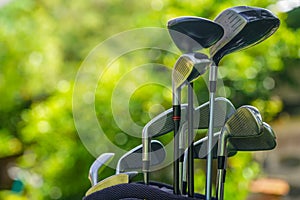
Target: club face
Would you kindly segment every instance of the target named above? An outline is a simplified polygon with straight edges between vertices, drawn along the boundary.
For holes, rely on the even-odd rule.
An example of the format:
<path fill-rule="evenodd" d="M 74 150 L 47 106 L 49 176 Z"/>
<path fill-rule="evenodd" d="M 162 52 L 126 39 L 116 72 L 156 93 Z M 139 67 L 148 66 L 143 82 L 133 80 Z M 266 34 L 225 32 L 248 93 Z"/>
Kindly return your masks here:
<path fill-rule="evenodd" d="M 119 159 L 116 171 L 119 173 L 127 171 L 137 170 L 141 170 L 143 166 L 142 157 L 142 145 L 139 145 L 125 154 Z M 164 147 L 161 142 L 155 140 L 151 141 L 150 163 L 150 167 L 153 167 L 163 163 L 164 160 L 166 156 L 166 152 Z"/>
<path fill-rule="evenodd" d="M 226 132 L 227 137 L 251 137 L 260 135 L 263 131 L 263 122 L 258 118 L 253 110 L 249 108 L 245 107 L 242 107 L 238 108 L 235 114 L 230 117 L 227 121 L 225 125 L 227 130 L 227 134 Z"/>
<path fill-rule="evenodd" d="M 252 7 L 244 6 L 240 6 L 236 7 L 230 8 L 220 14 L 215 20 L 215 22 L 220 23 L 224 29 L 224 35 L 211 49 L 211 56 L 213 57 L 213 61 L 218 65 L 219 61 L 226 55 L 232 52 L 240 50 L 254 45 L 261 42 L 269 37 L 278 29 L 280 24 L 280 20 L 272 13 L 268 10 L 261 8 Z M 234 19 L 237 21 L 234 23 L 230 23 Z"/>
<path fill-rule="evenodd" d="M 112 159 L 115 154 L 113 153 L 103 153 L 97 158 L 91 166 L 89 172 L 89 179 L 92 185 L 92 186 L 97 184 L 98 180 L 98 172 L 101 167 L 106 164 L 108 164 L 108 162 L 112 160 Z"/>
<path fill-rule="evenodd" d="M 180 56 L 175 65 L 172 72 L 173 89 L 174 91 L 179 88 L 187 82 L 191 82 L 193 81 L 206 72 L 207 68 L 211 62 L 209 58 L 204 54 L 198 53 L 188 53 Z"/>
<path fill-rule="evenodd" d="M 222 36 L 224 31 L 222 27 L 218 24 L 210 20 L 198 17 L 179 17 L 174 19 L 169 20 L 167 26 L 171 37 L 178 48 L 183 52 L 193 52 L 199 50 L 203 48 L 207 48 L 216 43 Z"/>
<path fill-rule="evenodd" d="M 172 79 L 173 91 L 175 91 L 182 86 L 184 82 L 186 82 L 187 79 L 191 73 L 193 69 L 194 64 L 192 59 L 184 54 L 185 55 L 180 56 L 178 60 L 176 62 L 172 71 Z"/>
<path fill-rule="evenodd" d="M 259 111 L 256 107 L 249 105 L 243 105 L 245 106 L 241 106 L 246 108 L 250 110 L 251 110 L 251 111 L 253 114 L 257 119 L 257 120 L 262 121 L 262 117 Z"/>
<path fill-rule="evenodd" d="M 260 151 L 271 150 L 275 148 L 276 146 L 276 138 L 275 134 L 272 129 L 268 124 L 264 122 L 263 125 L 263 133 L 255 137 L 241 138 L 229 138 L 228 142 L 232 145 L 233 149 L 237 151 Z"/>
<path fill-rule="evenodd" d="M 190 53 L 192 54 L 187 54 L 193 61 L 194 65 L 193 69 L 190 75 L 188 76 L 187 81 L 188 82 L 192 82 L 198 78 L 198 77 L 202 75 L 206 72 L 208 67 L 211 63 L 211 61 L 208 57 L 207 55 L 200 53 Z"/>

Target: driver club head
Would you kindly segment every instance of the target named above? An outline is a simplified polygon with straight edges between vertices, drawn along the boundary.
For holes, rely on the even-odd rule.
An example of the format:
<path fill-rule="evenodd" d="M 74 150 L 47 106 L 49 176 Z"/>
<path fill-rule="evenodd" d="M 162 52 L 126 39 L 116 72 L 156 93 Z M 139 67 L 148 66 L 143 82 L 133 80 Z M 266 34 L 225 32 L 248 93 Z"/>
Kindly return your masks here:
<path fill-rule="evenodd" d="M 224 32 L 222 27 L 219 24 L 207 19 L 198 17 L 188 16 L 183 16 L 185 17 L 180 17 L 169 20 L 167 26 L 171 37 L 176 45 L 181 51 L 185 53 L 190 52 L 194 52 L 201 49 L 209 47 L 214 44 L 222 37 Z"/>
<path fill-rule="evenodd" d="M 104 165 L 111 161 L 115 154 L 113 153 L 103 153 L 97 158 L 91 166 L 89 170 L 89 175 L 88 177 L 90 181 L 92 186 L 96 185 L 98 182 L 98 177 L 99 169 Z"/>
<path fill-rule="evenodd" d="M 270 11 L 266 9 L 256 7 L 244 6 L 237 6 L 225 10 L 220 14 L 216 18 L 214 21 L 222 26 L 224 30 L 224 35 L 217 43 L 212 46 L 210 50 L 210 54 L 212 58 L 216 65 L 218 65 L 221 59 L 226 55 L 232 52 L 236 51 L 252 46 L 261 42 L 269 37 L 278 29 L 280 24 L 280 20 Z"/>

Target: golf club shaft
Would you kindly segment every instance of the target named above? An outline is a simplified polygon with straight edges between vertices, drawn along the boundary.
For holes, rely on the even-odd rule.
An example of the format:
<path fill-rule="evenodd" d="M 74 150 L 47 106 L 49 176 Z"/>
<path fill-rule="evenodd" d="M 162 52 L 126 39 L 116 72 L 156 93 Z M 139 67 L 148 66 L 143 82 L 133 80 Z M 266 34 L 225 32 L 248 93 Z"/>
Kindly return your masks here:
<path fill-rule="evenodd" d="M 224 198 L 223 193 L 224 195 L 224 188 L 225 176 L 226 172 L 225 169 L 218 169 L 217 179 L 219 180 L 216 187 L 217 187 L 216 190 L 216 198 L 219 200 L 223 200 Z"/>
<path fill-rule="evenodd" d="M 174 124 L 174 155 L 173 174 L 173 180 L 174 194 L 180 194 L 179 187 L 179 148 L 179 135 L 180 117 L 180 105 L 174 105 L 173 108 L 173 112 L 174 112 L 173 116 Z"/>
<path fill-rule="evenodd" d="M 221 133 L 219 137 L 218 150 L 218 169 L 217 173 L 216 190 L 216 198 L 219 200 L 219 199 L 223 199 L 222 190 L 224 189 L 224 185 L 223 185 L 225 177 L 225 172 L 224 170 L 226 166 L 226 158 L 225 154 L 226 150 L 226 137 L 225 137 L 227 130 L 226 125 L 224 128 L 223 126 Z"/>
<path fill-rule="evenodd" d="M 219 138 L 218 155 L 218 167 L 216 189 L 216 198 L 219 200 L 223 200 L 224 189 L 224 185 L 226 173 L 227 154 L 226 143 L 226 139 L 224 136 L 227 130 L 226 128 L 223 128 L 222 133 Z"/>
<path fill-rule="evenodd" d="M 174 194 L 180 194 L 179 179 L 179 161 L 180 163 L 179 156 L 179 130 L 180 126 L 181 110 L 181 89 L 179 88 L 174 89 L 173 87 L 173 111 L 174 131 L 174 154 L 173 161 L 173 182 Z"/>
<path fill-rule="evenodd" d="M 142 156 L 144 157 L 142 157 L 143 163 L 143 170 L 144 182 L 147 186 L 149 183 L 149 173 L 148 169 L 149 171 L 150 159 L 150 154 L 149 156 L 151 149 L 151 143 L 150 145 L 151 138 L 147 137 L 145 138 L 143 138 L 143 152 Z"/>
<path fill-rule="evenodd" d="M 188 196 L 193 198 L 194 194 L 194 154 L 193 156 L 194 148 L 194 144 L 193 146 L 194 140 L 194 131 L 193 126 L 194 128 L 193 121 L 194 108 L 193 103 L 193 83 L 190 83 L 188 86 L 188 174 L 187 178 L 188 182 Z M 182 173 L 187 173 L 185 172 L 184 172 Z"/>
<path fill-rule="evenodd" d="M 216 90 L 217 74 L 217 66 L 213 64 L 212 64 L 210 68 L 209 81 L 210 100 L 209 98 L 210 106 L 210 116 L 208 134 L 207 154 L 206 174 L 206 188 L 205 192 L 206 200 L 210 200 L 212 195 L 212 163 L 213 159 L 212 150 L 213 131 L 214 127 L 214 110 L 215 94 Z"/>

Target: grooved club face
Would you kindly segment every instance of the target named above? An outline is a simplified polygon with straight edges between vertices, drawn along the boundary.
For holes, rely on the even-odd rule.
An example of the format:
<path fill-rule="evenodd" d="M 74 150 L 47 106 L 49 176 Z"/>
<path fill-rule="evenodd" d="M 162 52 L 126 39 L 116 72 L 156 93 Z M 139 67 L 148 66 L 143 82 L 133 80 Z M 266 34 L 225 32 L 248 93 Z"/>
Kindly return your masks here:
<path fill-rule="evenodd" d="M 263 129 L 263 123 L 252 110 L 246 107 L 239 107 L 241 108 L 237 109 L 236 113 L 230 117 L 226 123 L 227 133 L 228 137 L 249 137 L 258 135 L 262 133 Z"/>
<path fill-rule="evenodd" d="M 191 82 L 206 72 L 207 68 L 211 62 L 209 58 L 205 55 L 200 53 L 190 53 L 186 54 L 183 54 L 176 62 L 172 72 L 172 80 L 174 89 L 178 89 L 179 88 L 186 82 Z"/>

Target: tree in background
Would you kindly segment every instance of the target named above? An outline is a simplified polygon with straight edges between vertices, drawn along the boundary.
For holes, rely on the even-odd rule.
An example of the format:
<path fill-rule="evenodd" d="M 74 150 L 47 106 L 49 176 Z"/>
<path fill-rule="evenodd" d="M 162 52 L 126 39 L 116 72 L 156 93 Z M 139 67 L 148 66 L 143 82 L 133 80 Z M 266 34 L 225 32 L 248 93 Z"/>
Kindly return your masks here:
<path fill-rule="evenodd" d="M 225 8 L 243 4 L 268 8 L 277 1 L 234 0 L 228 1 L 207 0 L 203 1 L 162 1 L 158 0 L 146 1 L 96 1 L 69 1 L 55 0 L 51 1 L 15 0 L 7 3 L 0 8 L 1 27 L 0 32 L 1 60 L 0 89 L 2 97 L 0 101 L 0 149 L 1 173 L 9 171 L 10 179 L 1 174 L 0 197 L 4 199 L 80 199 L 89 187 L 87 176 L 89 166 L 94 159 L 82 144 L 75 128 L 72 113 L 72 92 L 76 74 L 83 60 L 94 47 L 112 35 L 131 29 L 149 27 L 165 27 L 168 20 L 174 17 L 188 15 L 199 16 L 212 19 Z M 283 83 L 297 87 L 299 83 L 290 81 L 291 73 L 286 69 L 290 67 L 296 68 L 299 61 L 299 43 L 296 37 L 298 29 L 288 27 L 285 21 L 287 14 L 278 12 L 281 22 L 281 27 L 271 38 L 252 48 L 228 56 L 221 61 L 220 73 L 225 84 L 226 95 L 237 107 L 243 104 L 251 104 L 258 107 L 263 114 L 265 121 L 270 122 L 285 108 L 278 85 Z M 141 143 L 139 138 L 129 137 L 120 144 L 120 128 L 112 121 L 112 113 L 107 109 L 110 105 L 111 92 L 117 81 L 122 75 L 122 69 L 129 65 L 134 66 L 140 61 L 162 63 L 172 67 L 177 57 L 164 52 L 156 53 L 145 51 L 140 54 L 138 61 L 135 54 L 119 61 L 120 71 L 109 84 L 101 85 L 101 89 L 96 91 L 96 111 L 100 121 L 112 141 L 127 150 Z M 230 168 L 226 188 L 226 195 L 234 199 L 244 199 L 247 194 L 248 182 L 258 174 L 259 166 L 252 159 L 250 154 L 240 154 L 229 161 Z M 172 106 L 170 93 L 164 93 L 162 87 L 150 86 L 137 91 L 131 96 L 129 108 L 134 122 L 143 125 L 150 120 L 149 110 L 158 102 L 165 110 Z M 199 167 L 198 171 L 196 192 L 203 188 L 203 171 Z M 158 180 L 171 181 L 168 173 L 161 173 Z M 199 99 L 205 103 L 207 97 L 206 92 L 199 94 Z M 156 76 L 160 79 L 157 71 L 150 71 L 148 76 Z M 112 174 L 114 170 L 107 170 L 102 177 Z M 171 140 L 170 136 L 161 139 L 165 142 Z M 102 149 L 107 145 L 97 141 Z M 21 181 L 21 187 L 11 187 Z M 160 109 L 154 110 L 152 115 L 157 114 Z M 204 88 L 207 87 L 199 84 L 195 87 Z M 235 188 L 234 192 L 230 191 L 231 186 Z M 132 83 L 136 81 L 133 76 Z M 14 192 L 7 191 L 12 188 Z"/>

